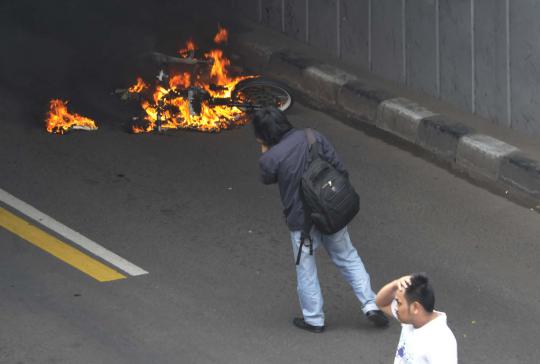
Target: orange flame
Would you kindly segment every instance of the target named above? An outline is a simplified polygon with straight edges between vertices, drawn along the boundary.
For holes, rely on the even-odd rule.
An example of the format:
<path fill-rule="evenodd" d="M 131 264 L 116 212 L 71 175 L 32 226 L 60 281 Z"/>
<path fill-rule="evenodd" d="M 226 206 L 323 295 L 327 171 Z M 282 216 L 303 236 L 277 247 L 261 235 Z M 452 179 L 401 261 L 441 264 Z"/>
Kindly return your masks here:
<path fill-rule="evenodd" d="M 214 40 L 214 41 L 216 44 L 225 43 L 228 41 L 228 33 L 227 29 L 223 28 L 222 27 L 218 25 L 218 33 L 215 35 Z"/>
<path fill-rule="evenodd" d="M 138 77 L 137 79 L 137 83 L 134 85 L 128 88 L 128 91 L 131 93 L 139 93 L 148 88 L 148 85 L 144 82 L 142 78 Z"/>
<path fill-rule="evenodd" d="M 168 88 L 157 86 L 153 93 L 153 102 L 143 101 L 141 106 L 145 113 L 146 124 L 142 126 L 134 126 L 131 130 L 135 133 L 152 132 L 155 128 L 158 116 L 158 105 L 161 105 L 162 112 L 159 116 L 161 121 L 161 128 L 165 130 L 182 128 L 191 129 L 207 132 L 217 132 L 224 129 L 245 124 L 248 120 L 244 116 L 244 112 L 236 107 L 222 106 L 210 106 L 204 101 L 201 106 L 201 113 L 197 115 L 190 115 L 189 101 L 182 97 L 168 98 L 170 92 L 181 88 L 188 88 L 193 85 L 203 88 L 213 97 L 229 98 L 236 84 L 242 80 L 253 76 L 232 77 L 228 69 L 230 62 L 223 54 L 222 50 L 216 49 L 209 52 L 203 56 L 213 59 L 210 75 L 211 82 L 221 87 L 220 91 L 212 90 L 209 84 L 201 81 L 199 77 L 186 72 L 170 78 Z M 189 57 L 191 52 L 195 50 L 197 46 L 190 39 L 182 50 L 178 51 L 182 58 Z M 214 41 L 218 43 L 227 41 L 227 30 L 220 27 Z"/>
<path fill-rule="evenodd" d="M 179 86 L 183 86 L 181 87 L 186 88 L 190 87 L 191 83 L 191 74 L 186 72 L 184 74 L 178 75 L 173 76 L 169 81 L 169 85 L 171 89 L 175 89 Z"/>
<path fill-rule="evenodd" d="M 230 60 L 223 56 L 223 51 L 218 49 L 217 50 L 213 50 L 204 55 L 211 58 L 214 60 L 211 71 L 211 76 L 214 81 L 219 85 L 225 85 L 233 81 L 228 77 L 228 67 L 230 64 Z"/>
<path fill-rule="evenodd" d="M 195 51 L 196 48 L 194 43 L 191 39 L 186 42 L 185 48 L 182 49 L 178 51 L 181 57 L 185 58 L 189 56 L 192 51 Z"/>
<path fill-rule="evenodd" d="M 47 132 L 62 134 L 72 128 L 76 128 L 88 130 L 97 130 L 96 123 L 91 119 L 75 114 L 70 114 L 67 109 L 67 102 L 58 99 L 54 99 L 50 101 L 48 116 L 45 122 Z"/>

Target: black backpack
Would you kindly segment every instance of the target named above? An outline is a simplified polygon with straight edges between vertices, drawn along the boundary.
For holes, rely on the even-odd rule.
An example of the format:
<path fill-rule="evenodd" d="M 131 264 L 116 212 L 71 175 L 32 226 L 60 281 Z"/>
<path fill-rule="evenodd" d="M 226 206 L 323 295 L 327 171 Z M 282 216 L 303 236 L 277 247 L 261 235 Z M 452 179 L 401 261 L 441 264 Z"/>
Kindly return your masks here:
<path fill-rule="evenodd" d="M 333 234 L 344 228 L 354 217 L 358 213 L 360 204 L 359 196 L 350 182 L 347 175 L 336 170 L 334 166 L 322 159 L 319 154 L 319 148 L 312 129 L 305 130 L 309 145 L 309 152 L 307 166 L 301 178 L 300 192 L 306 217 L 306 221 L 301 238 L 301 243 L 297 259 L 297 265 L 300 259 L 301 251 L 305 239 L 309 240 L 311 254 L 312 252 L 311 240 L 309 233 L 312 223 L 320 231 L 325 234 Z"/>

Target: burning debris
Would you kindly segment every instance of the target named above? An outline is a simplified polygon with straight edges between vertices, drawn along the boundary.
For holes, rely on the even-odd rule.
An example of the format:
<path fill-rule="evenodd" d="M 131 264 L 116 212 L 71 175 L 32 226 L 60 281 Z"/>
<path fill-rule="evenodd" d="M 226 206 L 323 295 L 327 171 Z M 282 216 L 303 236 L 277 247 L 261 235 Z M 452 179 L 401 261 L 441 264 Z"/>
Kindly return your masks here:
<path fill-rule="evenodd" d="M 156 62 L 167 65 L 176 64 L 194 65 L 194 72 L 177 72 L 161 69 L 156 78 L 155 86 L 151 87 L 141 78 L 137 78 L 137 83 L 127 89 L 128 94 L 122 89 L 120 93 L 123 99 L 139 99 L 144 112 L 143 116 L 135 119 L 135 124 L 131 129 L 135 133 L 151 132 L 155 130 L 162 130 L 184 128 L 207 132 L 215 132 L 244 124 L 248 121 L 244 116 L 244 111 L 239 108 L 231 98 L 232 91 L 239 82 L 254 76 L 244 76 L 232 77 L 229 69 L 230 62 L 221 49 L 215 49 L 203 54 L 202 58 L 196 58 L 195 54 L 198 50 L 193 40 L 188 40 L 184 48 L 178 51 L 179 57 L 172 57 L 154 52 L 152 56 Z M 226 43 L 228 39 L 228 31 L 220 26 L 214 38 L 216 44 Z"/>
<path fill-rule="evenodd" d="M 148 89 L 149 86 L 146 84 L 142 78 L 138 77 L 137 79 L 137 83 L 134 85 L 128 88 L 128 92 L 131 93 L 138 93 L 142 92 L 147 89 Z"/>
<path fill-rule="evenodd" d="M 214 40 L 214 41 L 216 44 L 225 43 L 228 41 L 228 33 L 226 29 L 220 26 L 218 26 L 218 33 L 215 35 Z"/>
<path fill-rule="evenodd" d="M 292 97 L 286 87 L 274 81 L 264 79 L 257 76 L 234 75 L 230 61 L 221 49 L 215 49 L 202 53 L 192 40 L 188 40 L 184 48 L 178 51 L 179 56 L 175 57 L 156 52 L 146 54 L 154 65 L 160 65 L 160 70 L 152 81 L 139 76 L 134 84 L 127 88 L 114 90 L 123 101 L 136 101 L 141 107 L 141 114 L 132 118 L 131 132 L 144 133 L 173 129 L 190 129 L 205 132 L 216 132 L 245 124 L 248 120 L 247 115 L 248 111 L 271 105 L 279 108 L 284 111 L 292 105 Z M 61 134 L 71 129 L 97 130 L 97 126 L 94 121 L 76 114 L 69 114 L 66 107 L 67 103 L 60 100 L 52 100 L 46 124 L 47 131 Z M 228 30 L 218 25 L 218 31 L 213 40 L 217 45 L 228 43 Z"/>
<path fill-rule="evenodd" d="M 77 114 L 72 114 L 68 112 L 67 106 L 67 102 L 58 99 L 54 99 L 50 101 L 48 116 L 45 122 L 47 132 L 54 133 L 63 134 L 71 129 L 88 130 L 98 130 L 95 121 Z"/>

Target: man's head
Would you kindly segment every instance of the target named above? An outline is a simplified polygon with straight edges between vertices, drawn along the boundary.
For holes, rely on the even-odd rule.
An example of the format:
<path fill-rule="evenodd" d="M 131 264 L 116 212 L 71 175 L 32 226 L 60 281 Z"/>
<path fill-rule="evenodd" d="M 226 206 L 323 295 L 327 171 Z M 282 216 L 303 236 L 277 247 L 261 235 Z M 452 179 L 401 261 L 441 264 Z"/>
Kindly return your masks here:
<path fill-rule="evenodd" d="M 433 312 L 435 301 L 434 291 L 428 278 L 424 273 L 416 273 L 411 275 L 410 280 L 410 284 L 405 290 L 400 290 L 396 293 L 397 309 L 397 315 L 399 320 L 403 323 L 416 325 L 415 324 L 422 321 L 425 317 Z"/>
<path fill-rule="evenodd" d="M 252 121 L 256 138 L 258 142 L 266 146 L 270 147 L 278 143 L 286 132 L 293 128 L 292 126 L 283 112 L 274 107 L 267 107 L 256 111 L 253 117 Z"/>

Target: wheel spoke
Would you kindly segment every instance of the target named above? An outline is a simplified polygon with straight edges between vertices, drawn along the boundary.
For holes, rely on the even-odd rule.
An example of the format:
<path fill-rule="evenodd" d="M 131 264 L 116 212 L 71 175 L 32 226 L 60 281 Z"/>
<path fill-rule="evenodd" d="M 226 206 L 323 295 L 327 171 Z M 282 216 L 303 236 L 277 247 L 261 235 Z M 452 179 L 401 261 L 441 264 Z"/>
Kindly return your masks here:
<path fill-rule="evenodd" d="M 281 107 L 289 102 L 290 102 L 290 95 L 286 91 L 281 88 L 269 85 L 251 85 L 253 86 L 248 86 L 241 90 L 240 91 L 240 97 L 247 102 L 253 103 L 257 105 L 264 106 L 272 106 Z"/>

